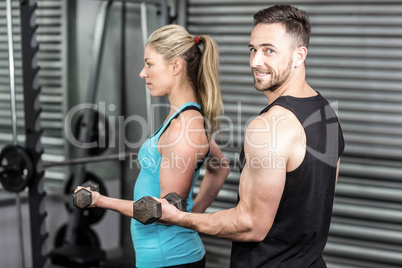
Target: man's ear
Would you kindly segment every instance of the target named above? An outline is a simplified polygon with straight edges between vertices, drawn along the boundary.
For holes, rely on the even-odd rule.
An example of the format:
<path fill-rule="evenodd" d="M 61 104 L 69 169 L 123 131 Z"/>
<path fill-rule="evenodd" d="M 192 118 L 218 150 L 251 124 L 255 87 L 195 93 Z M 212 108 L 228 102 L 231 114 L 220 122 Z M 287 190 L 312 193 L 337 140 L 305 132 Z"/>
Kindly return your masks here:
<path fill-rule="evenodd" d="M 180 57 L 176 58 L 172 61 L 171 66 L 172 64 L 172 69 L 173 75 L 176 75 L 180 73 L 184 65 L 183 61 Z"/>
<path fill-rule="evenodd" d="M 304 63 L 307 56 L 307 52 L 308 52 L 306 47 L 302 46 L 301 46 L 297 48 L 296 47 L 295 54 L 295 66 L 296 68 L 300 66 Z"/>

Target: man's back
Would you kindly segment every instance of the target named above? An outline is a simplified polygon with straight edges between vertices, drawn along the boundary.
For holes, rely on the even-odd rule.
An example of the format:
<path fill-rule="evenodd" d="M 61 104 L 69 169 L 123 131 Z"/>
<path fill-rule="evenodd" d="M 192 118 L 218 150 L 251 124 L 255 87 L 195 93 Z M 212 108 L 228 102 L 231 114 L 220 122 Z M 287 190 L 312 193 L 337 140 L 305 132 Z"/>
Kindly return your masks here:
<path fill-rule="evenodd" d="M 306 148 L 304 160 L 298 167 L 291 171 L 286 173 L 286 181 L 282 197 L 272 226 L 266 238 L 261 242 L 234 242 L 232 248 L 231 267 L 325 267 L 325 263 L 322 259 L 321 255 L 327 240 L 331 216 L 337 172 L 337 163 L 344 147 L 343 137 L 336 114 L 324 98 L 320 94 L 316 96 L 307 98 L 297 98 L 289 96 L 282 96 L 262 111 L 262 115 L 275 106 L 280 106 L 290 111 L 296 116 L 304 130 L 306 139 Z M 240 163 L 244 163 L 243 158 Z"/>

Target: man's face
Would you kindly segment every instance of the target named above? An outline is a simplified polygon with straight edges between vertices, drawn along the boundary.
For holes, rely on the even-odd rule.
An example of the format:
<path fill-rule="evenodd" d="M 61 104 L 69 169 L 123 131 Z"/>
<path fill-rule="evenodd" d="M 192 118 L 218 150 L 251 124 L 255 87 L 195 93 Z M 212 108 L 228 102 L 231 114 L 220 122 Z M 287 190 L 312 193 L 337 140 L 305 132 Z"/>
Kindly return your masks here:
<path fill-rule="evenodd" d="M 255 26 L 251 34 L 249 47 L 250 51 L 250 65 L 254 78 L 255 88 L 259 91 L 269 91 L 273 92 L 285 83 L 291 75 L 293 70 L 293 50 L 292 40 L 286 32 L 285 26 L 279 23 L 269 24 L 260 23 Z"/>

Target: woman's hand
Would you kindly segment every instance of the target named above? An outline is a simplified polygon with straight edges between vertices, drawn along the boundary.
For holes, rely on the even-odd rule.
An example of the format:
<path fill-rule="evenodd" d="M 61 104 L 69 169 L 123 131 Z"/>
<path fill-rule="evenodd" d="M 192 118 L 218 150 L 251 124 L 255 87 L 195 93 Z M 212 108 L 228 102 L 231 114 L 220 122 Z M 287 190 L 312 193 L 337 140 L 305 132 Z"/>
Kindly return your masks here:
<path fill-rule="evenodd" d="M 91 196 L 92 202 L 88 207 L 98 207 L 98 201 L 100 200 L 101 196 L 101 194 L 99 192 L 95 191 L 91 191 L 90 187 L 87 187 L 77 186 L 75 190 L 74 189 L 74 193 L 78 191 L 83 188 L 91 192 Z"/>

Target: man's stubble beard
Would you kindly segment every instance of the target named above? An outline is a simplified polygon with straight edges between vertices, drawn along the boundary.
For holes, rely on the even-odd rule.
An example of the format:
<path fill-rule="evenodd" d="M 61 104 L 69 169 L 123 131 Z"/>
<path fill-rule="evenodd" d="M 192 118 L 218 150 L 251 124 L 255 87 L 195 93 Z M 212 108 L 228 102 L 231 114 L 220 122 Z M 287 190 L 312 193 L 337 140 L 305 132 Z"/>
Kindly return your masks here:
<path fill-rule="evenodd" d="M 287 81 L 290 76 L 292 68 L 292 61 L 290 60 L 287 66 L 284 71 L 277 74 L 273 69 L 269 68 L 267 70 L 269 74 L 270 72 L 271 78 L 268 82 L 264 84 L 263 81 L 255 78 L 254 73 L 257 70 L 261 70 L 257 68 L 252 68 L 252 71 L 254 79 L 254 84 L 257 91 L 263 92 L 268 91 L 273 92 L 281 86 Z"/>

